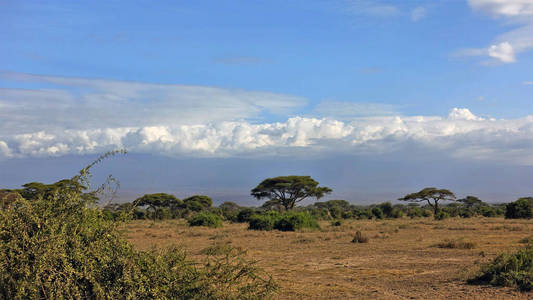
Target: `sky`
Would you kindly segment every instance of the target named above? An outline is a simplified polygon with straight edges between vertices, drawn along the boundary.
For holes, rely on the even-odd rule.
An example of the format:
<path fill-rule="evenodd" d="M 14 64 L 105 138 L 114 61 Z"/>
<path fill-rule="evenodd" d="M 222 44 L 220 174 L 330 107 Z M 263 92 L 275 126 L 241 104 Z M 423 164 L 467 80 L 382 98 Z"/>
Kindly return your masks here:
<path fill-rule="evenodd" d="M 106 151 L 127 148 L 127 155 L 113 158 L 94 169 L 96 182 L 111 173 L 121 182 L 120 201 L 128 201 L 148 192 L 169 192 L 183 198 L 199 192 L 213 197 L 216 203 L 231 201 L 249 205 L 261 204 L 249 197 L 250 190 L 264 178 L 283 175 L 309 175 L 335 191 L 326 199 L 345 199 L 353 203 L 387 202 L 428 186 L 452 189 L 458 196 L 475 195 L 489 202 L 507 202 L 533 193 L 533 0 L 376 1 L 372 0 L 168 1 L 0 1 L 0 182 L 11 189 L 31 181 L 50 182 L 68 177 Z"/>

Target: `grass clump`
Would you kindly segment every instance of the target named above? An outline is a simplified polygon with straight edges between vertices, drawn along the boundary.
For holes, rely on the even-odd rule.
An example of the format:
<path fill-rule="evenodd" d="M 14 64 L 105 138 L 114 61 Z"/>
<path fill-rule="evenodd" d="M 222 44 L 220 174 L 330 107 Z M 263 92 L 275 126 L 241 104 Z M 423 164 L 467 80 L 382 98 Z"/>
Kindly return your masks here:
<path fill-rule="evenodd" d="M 188 221 L 189 226 L 204 226 L 214 228 L 222 227 L 222 220 L 220 216 L 213 213 L 207 212 L 202 212 L 195 215 L 188 220 Z"/>
<path fill-rule="evenodd" d="M 463 240 L 465 239 L 461 239 L 453 240 L 447 239 L 433 246 L 440 248 L 457 249 L 472 249 L 476 247 L 475 243 L 468 241 Z"/>
<path fill-rule="evenodd" d="M 368 243 L 369 239 L 367 236 L 362 234 L 361 231 L 356 231 L 356 232 L 353 239 L 352 238 L 352 243 Z"/>
<path fill-rule="evenodd" d="M 501 254 L 490 262 L 482 266 L 477 275 L 467 280 L 468 283 L 473 284 L 489 284 L 495 286 L 504 286 L 515 287 L 522 291 L 531 291 L 533 288 L 533 245 L 529 245 L 512 254 Z"/>

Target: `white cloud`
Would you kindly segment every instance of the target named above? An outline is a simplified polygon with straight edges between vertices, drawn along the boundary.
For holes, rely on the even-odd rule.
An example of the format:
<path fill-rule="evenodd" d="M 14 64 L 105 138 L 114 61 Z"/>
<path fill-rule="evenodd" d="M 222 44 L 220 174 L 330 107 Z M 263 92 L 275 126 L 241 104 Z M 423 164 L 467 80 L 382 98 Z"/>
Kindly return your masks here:
<path fill-rule="evenodd" d="M 522 83 L 525 85 L 533 85 L 533 81 L 526 81 Z"/>
<path fill-rule="evenodd" d="M 484 119 L 473 114 L 469 109 L 463 108 L 453 108 L 450 112 L 448 116 L 449 121 L 450 120 L 460 120 L 475 121 L 479 121 L 484 120 Z"/>
<path fill-rule="evenodd" d="M 415 22 L 416 22 L 426 17 L 427 12 L 425 8 L 423 7 L 415 7 L 411 12 L 411 20 Z"/>
<path fill-rule="evenodd" d="M 70 154 L 94 154 L 117 148 L 127 148 L 130 152 L 159 154 L 171 156 L 221 157 L 264 156 L 284 155 L 291 157 L 307 157 L 313 155 L 331 155 L 327 153 L 337 153 L 358 155 L 384 153 L 408 152 L 414 147 L 422 149 L 426 153 L 444 153 L 453 157 L 498 160 L 519 164 L 533 165 L 533 116 L 519 119 L 507 120 L 483 119 L 473 114 L 466 108 L 454 108 L 446 118 L 435 116 L 420 116 L 406 117 L 396 116 L 366 117 L 355 119 L 350 122 L 328 119 L 293 117 L 284 122 L 255 124 L 245 121 L 226 121 L 192 125 L 179 125 L 163 124 L 155 126 L 123 127 L 80 130 L 67 130 L 52 133 L 44 131 L 22 134 L 5 134 L 0 137 L 0 156 L 17 157 L 33 156 L 37 157 L 58 156 Z"/>
<path fill-rule="evenodd" d="M 468 2 L 473 9 L 492 16 L 496 18 L 500 18 L 504 20 L 508 23 L 514 24 L 517 28 L 501 35 L 497 36 L 490 46 L 483 48 L 465 49 L 458 51 L 458 55 L 475 56 L 487 56 L 492 58 L 492 61 L 485 62 L 485 64 L 490 64 L 495 61 L 502 63 L 512 63 L 516 62 L 516 55 L 528 51 L 533 50 L 533 1 L 529 0 L 469 0 Z"/>
<path fill-rule="evenodd" d="M 513 47 L 508 42 L 504 42 L 496 45 L 491 45 L 488 49 L 488 55 L 491 57 L 498 59 L 502 62 L 507 63 L 514 62 L 516 61 Z"/>
<path fill-rule="evenodd" d="M 468 0 L 468 2 L 472 8 L 497 17 L 499 16 L 512 17 L 533 16 L 533 1 L 529 0 Z"/>
<path fill-rule="evenodd" d="M 258 118 L 265 112 L 276 114 L 286 114 L 306 104 L 305 98 L 267 92 L 261 92 L 219 88 L 215 87 L 166 84 L 156 84 L 108 80 L 35 75 L 22 73 L 1 73 L 2 77 L 12 80 L 37 82 L 51 86 L 37 90 L 25 89 L 0 89 L 0 135 L 7 132 L 16 133 L 34 132 L 37 127 L 39 131 L 49 131 L 69 129 L 108 128 L 139 126 L 149 126 L 163 124 L 179 125 Z"/>

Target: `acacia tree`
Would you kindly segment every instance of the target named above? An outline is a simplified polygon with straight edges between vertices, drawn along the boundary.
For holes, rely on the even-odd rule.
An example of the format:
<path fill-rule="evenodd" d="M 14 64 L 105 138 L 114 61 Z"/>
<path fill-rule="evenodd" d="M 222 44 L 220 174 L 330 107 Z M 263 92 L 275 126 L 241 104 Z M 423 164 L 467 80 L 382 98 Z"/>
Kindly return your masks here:
<path fill-rule="evenodd" d="M 409 194 L 404 197 L 397 199 L 401 201 L 416 202 L 422 202 L 426 201 L 430 207 L 434 209 L 435 216 L 439 211 L 439 201 L 455 201 L 456 197 L 453 192 L 446 189 L 438 189 L 433 187 L 425 188 L 418 192 Z"/>
<path fill-rule="evenodd" d="M 184 203 L 173 195 L 164 193 L 155 193 L 153 194 L 146 194 L 139 198 L 134 201 L 134 206 L 148 206 L 148 209 L 152 211 L 153 218 L 155 221 L 156 215 L 155 213 L 158 208 L 163 207 L 180 206 Z"/>
<path fill-rule="evenodd" d="M 251 190 L 251 195 L 259 200 L 268 198 L 270 203 L 277 203 L 282 206 L 287 210 L 294 208 L 296 202 L 299 202 L 309 197 L 314 197 L 319 199 L 329 192 L 330 194 L 333 190 L 328 187 L 319 187 L 317 182 L 309 176 L 281 176 L 277 177 L 264 179 L 258 186 Z"/>

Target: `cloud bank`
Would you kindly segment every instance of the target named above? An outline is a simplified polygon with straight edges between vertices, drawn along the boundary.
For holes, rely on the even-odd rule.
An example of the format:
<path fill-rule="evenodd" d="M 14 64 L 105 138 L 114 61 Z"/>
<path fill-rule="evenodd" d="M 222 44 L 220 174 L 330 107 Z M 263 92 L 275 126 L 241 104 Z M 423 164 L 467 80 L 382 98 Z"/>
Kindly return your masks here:
<path fill-rule="evenodd" d="M 46 76 L 18 73 L 3 73 L 2 78 L 40 87 L 31 89 L 0 89 L 0 159 L 96 154 L 122 147 L 132 152 L 184 157 L 266 157 L 281 156 L 299 158 L 333 155 L 373 155 L 377 153 L 401 153 L 411 158 L 413 149 L 429 155 L 444 155 L 457 158 L 495 160 L 525 165 L 533 165 L 533 116 L 518 119 L 500 120 L 479 117 L 466 108 L 453 108 L 447 116 L 401 116 L 393 105 L 328 101 L 318 105 L 308 114 L 299 113 L 306 103 L 306 99 L 285 94 L 182 85 L 168 85 L 93 79 Z M 279 115 L 280 122 L 265 121 L 265 115 Z"/>

